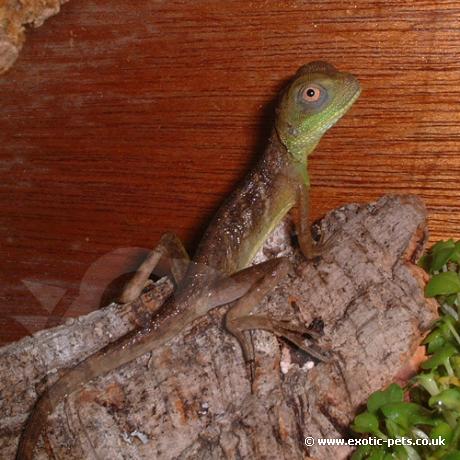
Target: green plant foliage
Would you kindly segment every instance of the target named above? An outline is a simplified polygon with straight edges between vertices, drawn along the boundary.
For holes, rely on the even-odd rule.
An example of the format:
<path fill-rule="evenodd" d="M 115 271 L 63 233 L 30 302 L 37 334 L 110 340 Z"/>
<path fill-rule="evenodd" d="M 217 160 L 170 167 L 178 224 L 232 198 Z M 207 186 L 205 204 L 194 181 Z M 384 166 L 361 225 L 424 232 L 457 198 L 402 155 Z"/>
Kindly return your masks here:
<path fill-rule="evenodd" d="M 460 278 L 456 272 L 446 271 L 433 276 L 427 285 L 425 289 L 425 295 L 428 297 L 434 297 L 440 295 L 446 295 L 455 294 L 460 292 Z"/>

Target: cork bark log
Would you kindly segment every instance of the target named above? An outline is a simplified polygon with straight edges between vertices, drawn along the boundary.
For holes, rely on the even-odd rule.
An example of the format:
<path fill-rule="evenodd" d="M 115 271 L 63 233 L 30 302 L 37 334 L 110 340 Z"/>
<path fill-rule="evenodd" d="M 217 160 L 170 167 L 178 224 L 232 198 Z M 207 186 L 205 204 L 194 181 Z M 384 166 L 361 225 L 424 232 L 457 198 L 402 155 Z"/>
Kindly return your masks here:
<path fill-rule="evenodd" d="M 59 12 L 61 5 L 69 0 L 0 0 L 0 74 L 6 72 L 13 64 L 17 58 L 24 42 L 25 38 L 25 30 L 27 26 L 39 27 L 43 24 L 45 20 Z"/>
<path fill-rule="evenodd" d="M 329 213 L 319 225 L 326 235 L 334 234 L 332 244 L 324 256 L 314 263 L 303 262 L 292 242 L 292 227 L 288 219 L 279 226 L 256 259 L 260 261 L 280 254 L 289 255 L 294 265 L 293 271 L 257 308 L 281 319 L 295 318 L 309 325 L 314 324 L 324 332 L 319 344 L 333 356 L 331 363 L 317 363 L 312 369 L 309 357 L 264 331 L 253 331 L 252 336 L 256 352 L 256 374 L 252 394 L 245 365 L 236 341 L 222 329 L 222 320 L 226 307 L 219 308 L 197 322 L 165 346 L 86 385 L 56 407 L 36 454 L 37 459 L 55 458 L 78 459 L 108 458 L 113 459 L 187 459 L 246 458 L 263 459 L 346 458 L 349 452 L 346 448 L 304 447 L 304 437 L 341 437 L 349 435 L 349 423 L 369 394 L 393 381 L 406 378 L 422 337 L 436 317 L 436 304 L 423 296 L 424 274 L 414 263 L 426 240 L 426 212 L 420 200 L 412 196 L 391 196 L 367 205 L 352 204 Z M 134 304 L 122 307 L 114 305 L 12 344 L 0 350 L 0 457 L 13 458 L 22 425 L 40 390 L 58 377 L 58 369 L 70 366 L 125 333 L 157 307 L 173 288 L 168 280 L 160 280 Z"/>

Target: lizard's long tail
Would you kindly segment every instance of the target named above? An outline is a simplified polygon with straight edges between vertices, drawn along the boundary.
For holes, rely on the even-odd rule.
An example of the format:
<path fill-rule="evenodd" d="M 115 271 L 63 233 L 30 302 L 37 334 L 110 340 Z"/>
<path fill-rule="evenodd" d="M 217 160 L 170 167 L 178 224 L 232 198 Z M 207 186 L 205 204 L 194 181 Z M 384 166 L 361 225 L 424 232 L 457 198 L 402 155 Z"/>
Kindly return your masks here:
<path fill-rule="evenodd" d="M 55 406 L 59 404 L 64 397 L 72 393 L 85 383 L 135 358 L 134 353 L 129 353 L 129 359 L 117 363 L 115 355 L 124 358 L 118 351 L 119 346 L 123 347 L 123 344 L 129 346 L 130 342 L 134 340 L 139 331 L 134 331 L 122 337 L 122 339 L 109 344 L 96 355 L 92 355 L 87 358 L 66 372 L 53 384 L 42 393 L 32 409 L 24 427 L 19 443 L 16 455 L 16 460 L 32 460 L 35 446 L 46 423 Z M 146 340 L 145 333 L 137 344 L 138 346 Z"/>
<path fill-rule="evenodd" d="M 152 328 L 132 331 L 121 338 L 109 344 L 97 353 L 88 357 L 62 375 L 60 379 L 43 392 L 36 402 L 27 420 L 17 449 L 16 460 L 32 460 L 35 447 L 48 418 L 55 406 L 61 402 L 63 398 L 77 390 L 85 383 L 133 360 L 152 350 L 174 337 L 192 321 L 201 315 L 201 311 L 193 309 L 178 311 L 163 318 L 161 322 L 161 328 L 153 322 Z"/>
<path fill-rule="evenodd" d="M 77 390 L 85 383 L 125 364 L 160 346 L 179 334 L 188 325 L 196 319 L 204 315 L 213 308 L 235 300 L 242 296 L 250 287 L 253 283 L 252 279 L 246 276 L 246 272 L 253 271 L 259 277 L 264 274 L 266 269 L 279 263 L 279 258 L 264 263 L 266 268 L 259 273 L 257 267 L 251 267 L 236 274 L 234 278 L 230 277 L 222 279 L 211 291 L 205 291 L 197 296 L 184 295 L 166 304 L 159 310 L 148 328 L 133 331 L 111 343 L 95 354 L 90 356 L 69 370 L 43 393 L 36 402 L 26 422 L 17 450 L 16 460 L 32 460 L 35 447 L 50 414 L 56 405 L 61 402 L 63 398 Z M 210 281 L 206 281 L 210 286 L 214 286 Z"/>

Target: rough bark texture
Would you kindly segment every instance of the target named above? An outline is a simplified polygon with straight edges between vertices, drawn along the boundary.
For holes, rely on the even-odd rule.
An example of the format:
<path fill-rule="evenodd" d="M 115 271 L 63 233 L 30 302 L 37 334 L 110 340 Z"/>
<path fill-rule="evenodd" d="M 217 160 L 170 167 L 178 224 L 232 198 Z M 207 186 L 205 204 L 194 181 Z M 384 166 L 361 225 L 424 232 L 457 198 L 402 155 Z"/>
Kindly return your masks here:
<path fill-rule="evenodd" d="M 41 26 L 45 20 L 59 12 L 61 4 L 65 3 L 69 0 L 0 0 L 0 74 L 6 72 L 13 64 L 17 58 L 24 42 L 25 38 L 25 27 L 28 25 L 35 27 Z"/>
<path fill-rule="evenodd" d="M 36 458 L 88 459 L 93 458 L 129 459 L 210 458 L 302 459 L 308 456 L 319 459 L 344 458 L 350 453 L 346 448 L 304 447 L 304 437 L 340 437 L 348 435 L 348 423 L 371 392 L 403 376 L 421 338 L 436 316 L 436 304 L 423 297 L 424 273 L 412 263 L 423 245 L 426 235 L 425 208 L 418 198 L 407 196 L 383 198 L 369 205 L 348 205 L 329 214 L 320 225 L 326 236 L 334 233 L 333 243 L 322 259 L 315 263 L 304 263 L 290 242 L 291 226 L 287 220 L 278 228 L 257 257 L 258 261 L 283 253 L 289 255 L 294 263 L 293 273 L 257 308 L 282 319 L 297 318 L 307 324 L 325 324 L 321 345 L 331 353 L 333 360 L 313 367 L 305 355 L 265 331 L 252 332 L 256 353 L 256 376 L 252 395 L 240 350 L 234 339 L 222 330 L 221 321 L 226 308 L 219 308 L 165 346 L 85 386 L 56 407 Z M 57 328 L 41 332 L 0 350 L 0 450 L 2 459 L 13 458 L 21 427 L 46 379 L 50 382 L 57 378 L 56 370 L 74 364 L 115 338 L 122 335 L 166 297 L 171 290 L 170 282 L 162 280 L 133 305 L 122 307 L 113 305 Z"/>

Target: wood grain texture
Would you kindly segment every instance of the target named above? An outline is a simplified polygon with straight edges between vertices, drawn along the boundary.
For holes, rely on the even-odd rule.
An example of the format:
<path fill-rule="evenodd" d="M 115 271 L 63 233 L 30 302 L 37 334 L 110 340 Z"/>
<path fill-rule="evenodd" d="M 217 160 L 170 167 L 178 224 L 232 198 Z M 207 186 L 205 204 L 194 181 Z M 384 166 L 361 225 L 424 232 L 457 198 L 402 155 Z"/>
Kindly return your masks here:
<path fill-rule="evenodd" d="M 14 68 L 0 78 L 0 235 L 1 241 L 0 340 L 6 342 L 98 307 L 109 298 L 108 284 L 135 265 L 145 248 L 152 247 L 165 230 L 175 230 L 191 251 L 214 210 L 263 150 L 272 121 L 273 100 L 282 85 L 300 65 L 314 59 L 324 59 L 358 76 L 364 88 L 360 99 L 343 120 L 325 136 L 311 162 L 313 218 L 318 218 L 330 209 L 348 202 L 365 202 L 387 193 L 415 193 L 423 198 L 428 207 L 431 238 L 460 237 L 459 178 L 460 66 L 460 1 L 253 1 L 139 1 L 113 0 L 106 2 L 91 0 L 65 4 L 59 16 L 49 19 L 43 28 L 32 31 Z"/>

